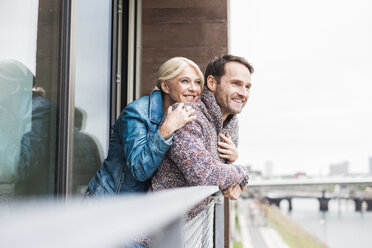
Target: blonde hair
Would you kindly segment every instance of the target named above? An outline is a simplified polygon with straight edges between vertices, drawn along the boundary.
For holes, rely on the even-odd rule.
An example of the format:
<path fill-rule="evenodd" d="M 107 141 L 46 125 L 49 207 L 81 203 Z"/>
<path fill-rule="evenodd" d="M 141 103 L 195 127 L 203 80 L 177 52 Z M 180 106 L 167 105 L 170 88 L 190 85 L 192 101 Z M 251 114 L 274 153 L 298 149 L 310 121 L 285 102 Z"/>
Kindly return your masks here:
<path fill-rule="evenodd" d="M 193 67 L 196 71 L 199 77 L 200 77 L 201 86 L 202 90 L 204 86 L 204 78 L 203 74 L 200 69 L 196 63 L 186 58 L 182 57 L 173 57 L 162 64 L 159 69 L 157 75 L 156 87 L 160 90 L 162 91 L 161 84 L 162 80 L 170 80 L 174 78 L 178 75 L 183 71 L 185 67 L 189 66 Z"/>

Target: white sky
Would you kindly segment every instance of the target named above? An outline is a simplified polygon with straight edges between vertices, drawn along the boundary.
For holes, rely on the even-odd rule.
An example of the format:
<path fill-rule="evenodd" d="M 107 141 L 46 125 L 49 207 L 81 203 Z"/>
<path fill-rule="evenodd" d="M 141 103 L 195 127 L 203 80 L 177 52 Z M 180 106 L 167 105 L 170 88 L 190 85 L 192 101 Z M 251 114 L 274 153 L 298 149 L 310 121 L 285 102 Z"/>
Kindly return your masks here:
<path fill-rule="evenodd" d="M 314 0 L 310 1 L 296 0 L 230 0 L 230 53 L 246 57 L 254 66 L 256 71 L 253 75 L 251 97 L 240 117 L 240 128 L 239 163 L 252 165 L 255 169 L 264 170 L 266 161 L 272 161 L 274 174 L 289 174 L 301 171 L 316 175 L 329 173 L 329 165 L 346 161 L 350 162 L 350 172 L 368 172 L 368 159 L 372 153 L 372 0 Z"/>
<path fill-rule="evenodd" d="M 0 0 L 0 59 L 14 59 L 21 62 L 31 70 L 34 75 L 36 70 L 36 49 L 37 27 L 38 5 L 39 0 L 14 0 L 10 1 L 4 0 Z"/>

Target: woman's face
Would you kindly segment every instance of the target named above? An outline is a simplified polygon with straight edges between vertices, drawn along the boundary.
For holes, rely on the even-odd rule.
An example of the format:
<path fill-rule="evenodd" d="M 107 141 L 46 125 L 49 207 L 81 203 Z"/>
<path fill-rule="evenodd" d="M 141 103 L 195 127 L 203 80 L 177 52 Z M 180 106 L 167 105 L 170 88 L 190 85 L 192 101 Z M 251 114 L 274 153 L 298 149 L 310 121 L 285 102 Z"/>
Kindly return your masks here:
<path fill-rule="evenodd" d="M 196 70 L 190 66 L 186 66 L 183 71 L 174 78 L 170 80 L 163 81 L 162 86 L 164 93 L 168 93 L 169 97 L 173 103 L 177 102 L 190 103 L 195 102 L 201 94 L 201 79 L 198 74 Z"/>

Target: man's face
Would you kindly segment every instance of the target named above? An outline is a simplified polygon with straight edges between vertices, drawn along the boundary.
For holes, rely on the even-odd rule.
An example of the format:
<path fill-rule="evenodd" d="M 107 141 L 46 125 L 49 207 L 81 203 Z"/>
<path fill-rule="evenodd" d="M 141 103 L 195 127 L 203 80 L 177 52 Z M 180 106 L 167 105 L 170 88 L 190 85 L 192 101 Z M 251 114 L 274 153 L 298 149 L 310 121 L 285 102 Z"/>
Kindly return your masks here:
<path fill-rule="evenodd" d="M 221 109 L 222 113 L 223 120 L 225 120 L 228 116 L 232 114 L 236 114 L 240 113 L 248 100 L 251 86 L 251 77 L 249 69 L 244 65 L 240 63 L 236 62 L 229 62 L 225 64 L 225 74 L 220 78 L 220 83 L 215 84 L 215 94 L 216 100 Z"/>

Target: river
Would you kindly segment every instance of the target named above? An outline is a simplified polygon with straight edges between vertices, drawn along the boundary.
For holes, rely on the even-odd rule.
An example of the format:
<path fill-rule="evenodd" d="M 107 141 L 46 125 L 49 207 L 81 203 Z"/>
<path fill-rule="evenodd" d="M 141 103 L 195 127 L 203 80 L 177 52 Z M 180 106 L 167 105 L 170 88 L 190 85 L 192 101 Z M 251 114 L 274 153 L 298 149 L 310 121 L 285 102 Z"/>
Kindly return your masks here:
<path fill-rule="evenodd" d="M 292 204 L 293 208 L 292 212 L 287 212 L 288 206 L 287 201 L 282 201 L 281 206 L 281 211 L 290 217 L 307 230 L 312 233 L 331 248 L 348 248 L 353 247 L 364 248 L 368 248 L 372 247 L 372 212 L 354 212 L 354 204 L 350 201 L 345 201 L 331 200 L 329 203 L 329 212 L 319 212 L 319 202 L 315 199 L 293 199 Z"/>

